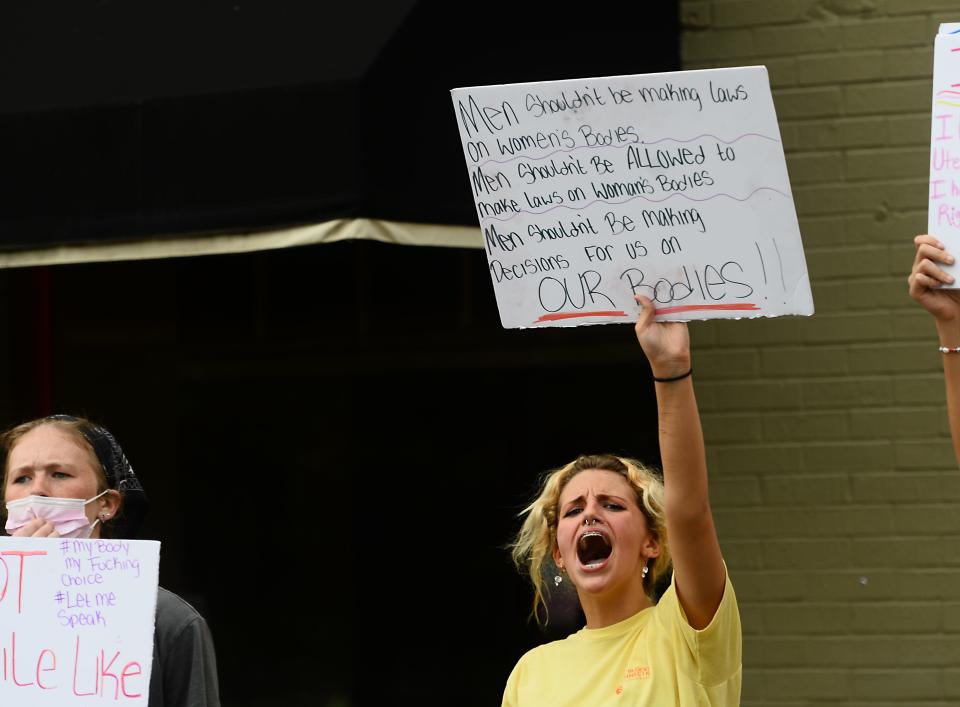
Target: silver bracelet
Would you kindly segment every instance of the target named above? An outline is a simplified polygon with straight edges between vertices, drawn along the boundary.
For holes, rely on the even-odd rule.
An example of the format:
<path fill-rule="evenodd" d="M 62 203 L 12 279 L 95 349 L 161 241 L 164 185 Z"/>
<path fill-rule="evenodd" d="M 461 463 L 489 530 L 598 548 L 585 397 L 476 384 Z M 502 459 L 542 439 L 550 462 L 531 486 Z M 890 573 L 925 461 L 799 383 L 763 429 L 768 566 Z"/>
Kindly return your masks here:
<path fill-rule="evenodd" d="M 944 354 L 951 353 L 960 353 L 960 347 L 953 347 L 939 346 L 939 352 Z"/>

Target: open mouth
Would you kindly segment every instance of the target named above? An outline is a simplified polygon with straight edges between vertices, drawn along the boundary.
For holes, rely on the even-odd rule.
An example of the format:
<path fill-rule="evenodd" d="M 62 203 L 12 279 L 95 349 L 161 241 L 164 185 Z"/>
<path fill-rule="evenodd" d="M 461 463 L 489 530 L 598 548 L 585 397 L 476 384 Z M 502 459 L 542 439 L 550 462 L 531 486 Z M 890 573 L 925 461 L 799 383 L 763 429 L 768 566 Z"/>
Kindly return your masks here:
<path fill-rule="evenodd" d="M 593 568 L 601 566 L 609 557 L 612 551 L 612 546 L 610 542 L 604 535 L 597 531 L 588 531 L 581 536 L 577 543 L 577 553 L 580 563 L 587 568 Z"/>

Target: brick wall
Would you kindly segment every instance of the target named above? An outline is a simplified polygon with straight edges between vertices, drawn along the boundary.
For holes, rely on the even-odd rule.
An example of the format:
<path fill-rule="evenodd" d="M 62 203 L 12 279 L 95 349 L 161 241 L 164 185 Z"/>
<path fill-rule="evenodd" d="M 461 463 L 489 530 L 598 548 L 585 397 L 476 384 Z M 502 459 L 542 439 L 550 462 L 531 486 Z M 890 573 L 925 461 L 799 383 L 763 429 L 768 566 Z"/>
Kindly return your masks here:
<path fill-rule="evenodd" d="M 769 70 L 818 313 L 811 318 L 699 323 L 693 327 L 698 384 L 710 456 L 713 502 L 725 555 L 738 591 L 744 624 L 744 705 L 960 705 L 960 478 L 949 441 L 939 360 L 932 320 L 907 298 L 906 279 L 912 258 L 911 236 L 925 231 L 933 41 L 939 22 L 960 21 L 960 4 L 952 0 L 681 0 L 683 65 L 690 68 L 764 64 Z"/>

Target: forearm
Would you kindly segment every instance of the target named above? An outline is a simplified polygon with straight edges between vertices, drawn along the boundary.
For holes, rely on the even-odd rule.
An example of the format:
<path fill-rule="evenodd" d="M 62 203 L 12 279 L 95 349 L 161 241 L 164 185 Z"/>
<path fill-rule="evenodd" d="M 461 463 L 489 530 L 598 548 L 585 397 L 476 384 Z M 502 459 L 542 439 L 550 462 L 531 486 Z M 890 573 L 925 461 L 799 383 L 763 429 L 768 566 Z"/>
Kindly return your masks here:
<path fill-rule="evenodd" d="M 664 479 L 665 511 L 668 536 L 674 567 L 674 579 L 680 601 L 691 625 L 699 630 L 709 624 L 722 598 L 725 581 L 725 570 L 709 504 L 707 471 L 703 435 L 692 381 L 689 377 L 680 381 L 656 384 L 659 415 L 659 433 Z"/>
<path fill-rule="evenodd" d="M 687 517 L 709 507 L 707 473 L 703 435 L 691 376 L 679 381 L 655 384 L 658 408 L 660 452 L 664 473 L 665 501 L 667 505 L 667 516 Z"/>
<path fill-rule="evenodd" d="M 956 458 L 960 465 L 960 353 L 945 353 L 941 355 L 943 364 L 949 424 Z M 940 346 L 952 348 L 960 347 L 960 324 L 956 320 L 944 321 L 937 319 L 937 328 Z"/>

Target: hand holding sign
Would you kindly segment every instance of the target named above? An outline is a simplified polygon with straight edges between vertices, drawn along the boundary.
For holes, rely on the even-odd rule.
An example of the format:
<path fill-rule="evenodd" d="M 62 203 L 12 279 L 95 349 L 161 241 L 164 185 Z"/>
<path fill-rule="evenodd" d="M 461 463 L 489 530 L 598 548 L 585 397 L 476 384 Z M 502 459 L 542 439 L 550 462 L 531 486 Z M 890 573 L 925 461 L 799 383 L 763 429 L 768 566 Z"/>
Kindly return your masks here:
<path fill-rule="evenodd" d="M 680 379 L 692 372 L 689 336 L 686 324 L 681 322 L 655 322 L 656 310 L 652 302 L 646 297 L 638 296 L 637 301 L 642 310 L 635 326 L 635 332 L 642 349 L 650 364 L 654 378 L 666 382 Z"/>
<path fill-rule="evenodd" d="M 508 327 L 559 326 L 632 320 L 638 310 L 633 297 L 642 295 L 655 302 L 658 317 L 677 320 L 812 313 L 813 305 L 783 153 L 764 67 L 743 68 L 457 89 L 452 95 L 503 326 Z"/>

